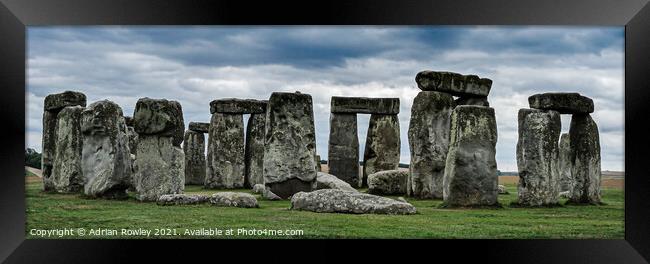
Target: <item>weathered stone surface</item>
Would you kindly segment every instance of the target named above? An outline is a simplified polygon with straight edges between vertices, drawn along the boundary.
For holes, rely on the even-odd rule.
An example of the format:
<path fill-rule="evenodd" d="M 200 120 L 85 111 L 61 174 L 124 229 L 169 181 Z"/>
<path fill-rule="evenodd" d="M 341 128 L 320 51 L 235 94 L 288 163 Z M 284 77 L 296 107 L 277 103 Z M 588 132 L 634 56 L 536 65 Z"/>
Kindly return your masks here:
<path fill-rule="evenodd" d="M 410 174 L 407 192 L 409 196 L 421 198 L 442 198 L 443 180 L 445 166 L 450 137 L 450 124 L 451 112 L 455 106 L 453 97 L 449 94 L 432 91 L 422 91 L 415 97 L 411 111 L 411 119 L 409 124 L 408 137 L 410 149 L 411 159 L 409 168 Z"/>
<path fill-rule="evenodd" d="M 568 199 L 570 197 L 570 193 L 572 192 L 569 191 L 563 191 L 559 193 L 560 198 Z"/>
<path fill-rule="evenodd" d="M 481 96 L 485 97 L 489 94 L 492 84 L 492 80 L 485 78 L 480 78 L 475 75 L 462 75 L 457 73 L 449 72 L 424 71 L 417 73 L 415 80 L 421 90 L 426 91 L 436 91 L 448 93 L 457 96 L 475 96 L 473 97 Z"/>
<path fill-rule="evenodd" d="M 497 130 L 495 116 L 493 108 L 477 106 L 458 106 L 452 111 L 451 122 L 450 147 L 448 152 L 443 181 L 443 196 L 446 206 L 453 207 L 492 206 L 498 204 L 497 196 L 498 188 L 497 164 L 495 158 L 495 148 L 497 140 Z"/>
<path fill-rule="evenodd" d="M 188 129 L 195 132 L 202 133 L 209 133 L 209 127 L 210 123 L 198 122 L 190 122 L 188 126 Z"/>
<path fill-rule="evenodd" d="M 531 108 L 546 110 L 554 110 L 559 112 L 562 114 L 567 114 L 590 113 L 594 112 L 594 107 L 593 100 L 578 93 L 544 93 L 532 95 L 528 98 L 529 104 Z"/>
<path fill-rule="evenodd" d="M 218 113 L 239 114 L 260 114 L 266 112 L 266 108 L 268 101 L 264 100 L 247 99 L 226 98 L 222 99 L 213 100 L 210 104 L 210 114 Z"/>
<path fill-rule="evenodd" d="M 333 96 L 331 99 L 331 113 L 347 113 L 378 114 L 399 114 L 400 106 L 399 98 L 379 98 L 357 97 L 343 97 Z"/>
<path fill-rule="evenodd" d="M 185 130 L 183 117 L 182 108 L 179 102 L 171 100 L 162 99 L 140 98 L 136 104 L 134 115 L 134 127 L 136 132 L 140 135 L 147 135 L 170 136 L 174 138 L 173 142 L 174 146 L 180 146 L 183 139 Z"/>
<path fill-rule="evenodd" d="M 601 201 L 600 189 L 601 175 L 601 164 L 600 145 L 598 128 L 596 124 L 589 114 L 573 114 L 569 131 L 570 139 L 571 171 L 574 185 L 570 193 L 569 203 L 580 203 L 599 204 Z"/>
<path fill-rule="evenodd" d="M 54 112 L 44 111 L 43 118 L 42 152 L 41 161 L 44 191 L 54 191 L 54 185 L 52 181 L 51 175 L 53 167 L 55 155 L 56 138 L 57 122 L 57 116 L 58 112 Z"/>
<path fill-rule="evenodd" d="M 356 114 L 338 113 L 330 113 L 330 130 L 328 146 L 328 159 L 329 173 L 346 182 L 354 186 L 358 186 L 359 182 L 359 144 L 357 130 L 357 118 Z"/>
<path fill-rule="evenodd" d="M 252 189 L 253 189 L 253 193 L 259 194 L 263 194 L 265 190 L 265 188 L 264 184 L 255 184 Z"/>
<path fill-rule="evenodd" d="M 415 207 L 411 204 L 384 197 L 368 194 L 356 192 L 352 192 L 335 189 L 323 189 L 310 192 L 301 192 L 294 194 L 291 200 L 291 209 L 309 211 L 321 213 L 330 213 L 373 214 L 414 214 L 417 212 Z"/>
<path fill-rule="evenodd" d="M 205 181 L 206 171 L 205 144 L 205 137 L 203 133 L 188 130 L 186 131 L 183 145 L 183 149 L 185 156 L 185 184 L 194 185 L 203 185 Z"/>
<path fill-rule="evenodd" d="M 282 198 L 272 192 L 271 192 L 269 188 L 265 186 L 265 188 L 262 194 L 262 198 L 263 197 L 268 200 L 282 200 Z"/>
<path fill-rule="evenodd" d="M 317 190 L 324 189 L 337 189 L 346 191 L 359 192 L 345 181 L 341 180 L 335 176 L 327 173 L 321 172 L 317 172 L 317 183 L 316 188 Z"/>
<path fill-rule="evenodd" d="M 519 179 L 518 188 L 518 205 L 523 206 L 540 206 L 557 204 L 559 196 L 559 182 L 558 159 L 559 152 L 558 145 L 558 141 L 560 134 L 561 126 L 560 113 L 551 110 L 547 111 L 532 109 L 520 109 L 518 115 L 518 132 L 519 136 L 517 146 L 517 162 Z"/>
<path fill-rule="evenodd" d="M 405 170 L 389 170 L 387 171 L 382 171 L 371 174 L 368 177 L 368 193 L 382 195 L 407 194 L 407 185 L 409 176 L 409 172 Z"/>
<path fill-rule="evenodd" d="M 234 114 L 214 113 L 212 116 L 208 140 L 207 165 L 207 170 L 204 187 L 214 189 L 227 189 L 240 188 L 244 187 L 244 174 L 245 170 L 244 153 L 245 148 L 243 118 L 242 114 Z"/>
<path fill-rule="evenodd" d="M 314 158 L 316 150 L 312 97 L 307 94 L 274 92 L 270 97 L 266 119 L 266 131 L 264 151 L 263 174 L 265 185 L 275 194 L 284 199 L 300 191 L 311 191 L 315 185 L 316 177 Z"/>
<path fill-rule="evenodd" d="M 322 170 L 321 159 L 320 155 L 316 155 L 315 158 L 315 168 L 317 172 L 321 172 Z"/>
<path fill-rule="evenodd" d="M 393 170 L 398 168 L 400 156 L 400 136 L 399 121 L 397 115 L 383 115 L 373 114 L 370 118 L 365 147 L 364 156 L 363 176 L 361 186 L 367 186 L 367 176 L 376 172 L 387 170 Z"/>
<path fill-rule="evenodd" d="M 136 154 L 137 149 L 138 135 L 133 127 L 127 126 L 126 128 L 127 130 L 128 144 L 130 151 L 131 154 Z"/>
<path fill-rule="evenodd" d="M 252 195 L 247 193 L 231 192 L 220 192 L 212 195 L 209 200 L 212 205 L 222 207 L 229 207 L 252 208 L 258 208 L 259 206 L 256 198 Z"/>
<path fill-rule="evenodd" d="M 134 125 L 133 117 L 129 116 L 124 116 L 126 126 L 129 127 L 133 127 Z"/>
<path fill-rule="evenodd" d="M 137 157 L 136 162 L 137 170 L 134 179 L 137 194 L 136 199 L 143 201 L 155 201 L 161 196 L 167 194 L 181 194 L 184 189 L 184 183 L 185 179 L 184 170 L 184 164 L 185 160 L 183 150 L 173 145 L 173 137 L 150 135 L 140 135 L 137 150 Z"/>
<path fill-rule="evenodd" d="M 484 106 L 488 107 L 489 105 L 489 101 L 488 103 L 487 97 L 459 97 L 459 98 L 455 100 L 456 105 L 467 105 Z"/>
<path fill-rule="evenodd" d="M 63 108 L 69 106 L 79 106 L 86 107 L 86 95 L 82 93 L 78 92 L 70 91 L 65 91 L 57 94 L 51 94 L 45 97 L 44 102 L 44 110 L 47 111 L 57 112 Z"/>
<path fill-rule="evenodd" d="M 560 136 L 559 149 L 559 169 L 560 191 L 570 191 L 574 183 L 573 176 L 572 178 L 571 170 L 570 137 L 568 133 L 564 133 Z"/>
<path fill-rule="evenodd" d="M 498 185 L 498 194 L 509 194 L 509 193 L 507 189 L 504 185 Z"/>
<path fill-rule="evenodd" d="M 81 106 L 69 106 L 62 109 L 57 116 L 57 124 L 54 162 L 53 164 L 51 177 L 54 188 L 57 192 L 67 193 L 80 191 L 83 187 L 83 177 L 81 165 L 82 147 L 83 142 L 81 132 L 81 113 L 85 108 Z"/>
<path fill-rule="evenodd" d="M 249 118 L 246 130 L 245 155 L 245 178 L 244 185 L 248 188 L 257 184 L 264 184 L 263 169 L 263 164 L 265 128 L 265 122 L 266 114 L 251 114 L 250 118 Z"/>
<path fill-rule="evenodd" d="M 128 137 L 126 133 L 126 126 L 121 108 L 116 104 L 107 100 L 91 103 L 81 114 L 81 129 L 83 141 L 81 166 L 84 179 L 84 194 L 93 197 L 116 198 L 126 198 L 126 190 L 132 182 L 130 151 L 128 145 Z"/>
<path fill-rule="evenodd" d="M 200 204 L 209 202 L 209 197 L 204 195 L 192 194 L 166 194 L 160 196 L 157 201 L 157 205 L 179 205 Z"/>

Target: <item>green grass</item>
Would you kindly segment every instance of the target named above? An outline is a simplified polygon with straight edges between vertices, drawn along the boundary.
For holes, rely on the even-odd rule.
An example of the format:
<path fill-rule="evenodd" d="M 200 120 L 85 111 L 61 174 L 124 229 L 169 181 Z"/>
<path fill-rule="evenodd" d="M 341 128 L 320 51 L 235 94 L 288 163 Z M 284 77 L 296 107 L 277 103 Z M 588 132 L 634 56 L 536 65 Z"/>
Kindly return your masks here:
<path fill-rule="evenodd" d="M 624 198 L 622 189 L 603 189 L 603 200 L 607 205 L 595 206 L 566 206 L 551 208 L 514 208 L 507 206 L 517 198 L 515 186 L 508 186 L 509 195 L 500 195 L 499 199 L 504 208 L 498 209 L 444 209 L 438 208 L 442 201 L 406 199 L 417 207 L 418 215 L 363 215 L 318 213 L 289 210 L 290 201 L 267 201 L 257 196 L 261 208 L 252 209 L 215 207 L 208 205 L 164 206 L 136 201 L 133 197 L 122 201 L 94 199 L 86 199 L 74 194 L 50 194 L 41 192 L 42 184 L 37 181 L 26 185 L 27 215 L 26 238 L 41 238 L 30 234 L 31 229 L 41 229 L 84 228 L 88 233 L 91 229 L 104 228 L 119 230 L 117 236 L 67 236 L 63 238 L 147 238 L 142 236 L 119 236 L 120 229 L 135 229 L 142 228 L 150 230 L 165 228 L 174 229 L 180 236 L 152 236 L 152 238 L 293 238 L 289 236 L 225 236 L 207 237 L 182 235 L 186 229 L 217 228 L 222 230 L 243 228 L 250 229 L 274 229 L 278 230 L 301 229 L 305 233 L 297 238 L 591 238 L 622 239 L 624 235 Z M 196 186 L 186 186 L 186 193 L 201 193 L 210 194 L 218 191 L 206 190 Z M 236 190 L 246 192 L 250 190 Z"/>

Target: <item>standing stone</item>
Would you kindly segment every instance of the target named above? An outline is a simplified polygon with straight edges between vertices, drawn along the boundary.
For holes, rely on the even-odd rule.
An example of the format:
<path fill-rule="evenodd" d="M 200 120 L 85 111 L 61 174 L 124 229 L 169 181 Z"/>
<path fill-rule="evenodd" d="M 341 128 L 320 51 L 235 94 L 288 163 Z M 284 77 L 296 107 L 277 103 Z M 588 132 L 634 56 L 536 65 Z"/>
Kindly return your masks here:
<path fill-rule="evenodd" d="M 57 120 L 56 118 L 58 113 L 48 112 L 50 111 L 45 111 L 43 115 L 43 125 L 42 148 L 42 155 L 41 159 L 44 191 L 54 191 L 54 185 L 51 177 L 51 173 L 53 168 L 55 152 L 56 140 Z"/>
<path fill-rule="evenodd" d="M 397 115 L 392 115 L 372 114 L 369 121 L 369 126 L 367 134 L 364 158 L 363 176 L 361 186 L 367 186 L 367 179 L 368 175 L 385 170 L 394 170 L 398 168 L 400 156 L 400 136 L 399 121 Z"/>
<path fill-rule="evenodd" d="M 353 186 L 358 186 L 359 182 L 359 146 L 357 130 L 357 118 L 356 114 L 345 114 L 330 113 L 330 128 L 328 152 L 328 159 L 329 173 L 346 182 Z"/>
<path fill-rule="evenodd" d="M 70 106 L 86 106 L 86 97 L 83 93 L 70 91 L 66 91 L 61 93 L 48 95 L 44 100 L 43 128 L 42 145 L 42 161 L 41 159 L 42 168 L 44 191 L 54 191 L 54 185 L 51 178 L 51 175 L 54 163 L 55 147 L 56 143 L 57 115 L 64 108 Z"/>
<path fill-rule="evenodd" d="M 130 153 L 134 155 L 136 154 L 138 138 L 138 134 L 135 131 L 134 127 L 130 126 L 127 126 L 128 146 L 129 144 Z"/>
<path fill-rule="evenodd" d="M 518 189 L 518 205 L 525 206 L 534 206 L 553 205 L 558 203 L 559 195 L 559 179 L 558 160 L 559 150 L 557 141 L 560 135 L 561 125 L 560 114 L 556 111 L 551 110 L 547 111 L 530 109 L 520 109 L 518 116 L 518 131 L 519 137 L 517 145 L 517 162 L 519 178 Z"/>
<path fill-rule="evenodd" d="M 56 143 L 55 146 L 56 147 L 51 177 L 54 187 L 57 192 L 67 193 L 80 191 L 83 187 L 83 177 L 81 165 L 82 152 L 81 119 L 81 114 L 85 107 L 79 106 L 71 106 L 63 108 L 58 114 Z"/>
<path fill-rule="evenodd" d="M 309 94 L 273 92 L 268 103 L 266 122 L 266 133 L 265 137 L 263 171 L 264 169 L 264 182 L 268 190 L 281 198 L 285 199 L 300 191 L 310 191 L 315 187 L 316 177 L 314 158 L 316 151 L 314 122 L 312 98 Z"/>
<path fill-rule="evenodd" d="M 203 133 L 188 130 L 185 134 L 183 146 L 183 151 L 185 155 L 185 184 L 196 185 L 203 185 L 205 180 L 206 171 L 205 150 L 205 138 Z"/>
<path fill-rule="evenodd" d="M 134 179 L 137 194 L 136 198 L 141 201 L 156 201 L 161 196 L 167 194 L 181 194 L 184 189 L 184 183 L 185 179 L 184 172 L 184 164 L 185 160 L 183 150 L 173 144 L 174 137 L 150 135 L 141 135 L 138 142 L 136 163 L 137 169 Z"/>
<path fill-rule="evenodd" d="M 415 97 L 411 111 L 411 118 L 409 126 L 408 135 L 410 149 L 411 159 L 409 168 L 410 174 L 407 192 L 409 196 L 421 198 L 437 198 L 441 199 L 443 196 L 443 180 L 450 137 L 450 123 L 451 113 L 454 107 L 454 102 L 453 97 L 449 94 L 431 91 L 422 91 Z"/>
<path fill-rule="evenodd" d="M 321 159 L 320 155 L 316 155 L 315 158 L 315 168 L 317 172 L 321 172 L 322 170 Z"/>
<path fill-rule="evenodd" d="M 497 130 L 494 109 L 489 107 L 473 106 L 458 106 L 452 111 L 451 122 L 450 147 L 448 153 L 443 181 L 443 196 L 446 206 L 453 207 L 488 206 L 497 205 L 498 186 L 497 167 L 495 156 L 495 148 L 497 140 Z"/>
<path fill-rule="evenodd" d="M 401 170 L 392 170 L 382 171 L 368 175 L 368 193 L 373 194 L 384 195 L 407 194 L 407 184 L 409 176 L 409 172 L 405 170 Z"/>
<path fill-rule="evenodd" d="M 570 203 L 576 203 L 601 204 L 600 192 L 601 170 L 601 166 L 600 145 L 598 128 L 596 124 L 589 114 L 573 114 L 569 132 L 570 140 L 571 170 L 573 179 L 575 183 L 570 193 L 569 200 Z"/>
<path fill-rule="evenodd" d="M 246 130 L 245 157 L 245 182 L 244 184 L 246 188 L 251 188 L 257 184 L 264 184 L 263 169 L 263 165 L 265 126 L 266 113 L 263 114 L 251 114 L 250 118 L 249 118 Z"/>
<path fill-rule="evenodd" d="M 560 138 L 559 147 L 559 170 L 560 184 L 560 188 L 562 192 L 572 190 L 573 182 L 573 178 L 571 174 L 571 165 L 570 142 L 570 137 L 568 133 L 563 133 Z"/>
<path fill-rule="evenodd" d="M 225 189 L 242 188 L 244 185 L 244 173 L 245 169 L 244 156 L 244 137 L 243 114 L 231 114 L 214 112 L 212 116 L 209 132 L 207 162 L 207 173 L 204 184 L 205 188 L 218 189 Z"/>
<path fill-rule="evenodd" d="M 116 104 L 107 100 L 92 103 L 82 112 L 81 129 L 83 139 L 81 164 L 84 180 L 84 194 L 93 197 L 116 198 L 126 198 L 126 189 L 130 186 L 131 176 L 131 162 L 128 144 L 128 137 L 125 132 L 126 126 L 121 108 Z"/>
<path fill-rule="evenodd" d="M 139 135 L 147 135 L 170 136 L 174 138 L 173 142 L 174 146 L 180 146 L 183 139 L 185 130 L 182 109 L 180 103 L 172 100 L 160 99 L 141 98 L 136 102 L 135 112 L 133 117 L 134 121 L 134 128 Z"/>
<path fill-rule="evenodd" d="M 136 198 L 142 201 L 155 201 L 161 196 L 167 194 L 179 194 L 183 192 L 185 179 L 185 161 L 184 152 L 179 146 L 183 139 L 184 126 L 181 106 L 178 102 L 162 99 L 140 98 L 136 104 L 134 115 L 134 127 L 138 135 L 138 139 L 135 166 L 136 172 L 134 179 L 135 188 L 137 193 Z"/>

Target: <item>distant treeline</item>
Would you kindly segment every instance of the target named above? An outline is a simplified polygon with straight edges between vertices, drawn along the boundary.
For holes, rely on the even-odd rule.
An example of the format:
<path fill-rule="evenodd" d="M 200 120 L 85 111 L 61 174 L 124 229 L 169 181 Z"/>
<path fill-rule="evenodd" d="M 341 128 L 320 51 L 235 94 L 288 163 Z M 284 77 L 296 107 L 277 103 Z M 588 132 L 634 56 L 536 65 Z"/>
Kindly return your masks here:
<path fill-rule="evenodd" d="M 33 168 L 40 169 L 41 169 L 41 153 L 39 153 L 33 149 L 29 148 L 28 147 L 25 151 L 25 165 Z"/>

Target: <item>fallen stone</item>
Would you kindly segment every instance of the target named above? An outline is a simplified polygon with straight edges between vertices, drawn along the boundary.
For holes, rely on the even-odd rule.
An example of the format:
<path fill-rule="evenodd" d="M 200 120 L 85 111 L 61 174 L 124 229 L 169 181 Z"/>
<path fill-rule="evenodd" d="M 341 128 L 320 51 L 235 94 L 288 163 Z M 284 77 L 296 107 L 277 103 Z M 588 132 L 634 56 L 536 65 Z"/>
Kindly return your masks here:
<path fill-rule="evenodd" d="M 517 146 L 517 162 L 519 179 L 518 188 L 518 205 L 523 206 L 538 206 L 553 205 L 558 203 L 559 184 L 558 157 L 559 154 L 558 143 L 561 127 L 560 113 L 551 110 L 547 111 L 532 109 L 520 109 L 518 115 L 518 132 L 519 136 Z"/>
<path fill-rule="evenodd" d="M 222 207 L 229 207 L 252 208 L 258 208 L 259 206 L 256 198 L 252 195 L 247 193 L 229 192 L 220 192 L 212 195 L 209 200 L 212 205 Z"/>
<path fill-rule="evenodd" d="M 407 194 L 407 184 L 409 176 L 409 172 L 405 170 L 389 170 L 387 171 L 382 171 L 371 174 L 368 177 L 368 193 L 373 194 L 384 195 Z"/>
<path fill-rule="evenodd" d="M 173 145 L 173 137 L 150 135 L 140 135 L 137 150 L 137 157 L 136 162 L 137 170 L 134 179 L 137 194 L 136 198 L 141 201 L 156 201 L 161 196 L 167 194 L 181 194 L 184 189 L 185 176 L 184 173 L 185 156 L 182 149 Z"/>
<path fill-rule="evenodd" d="M 239 114 L 260 114 L 266 112 L 266 108 L 268 101 L 264 100 L 244 99 L 228 98 L 221 99 L 213 100 L 210 104 L 210 113 L 212 114 L 216 113 Z"/>
<path fill-rule="evenodd" d="M 263 174 L 264 148 L 265 124 L 266 118 L 265 114 L 251 114 L 247 124 L 246 133 L 245 151 L 244 152 L 245 173 L 244 186 L 249 188 L 257 184 L 264 184 L 264 179 Z"/>
<path fill-rule="evenodd" d="M 265 186 L 265 188 L 262 194 L 262 198 L 263 197 L 268 200 L 281 200 L 283 199 L 272 192 Z"/>
<path fill-rule="evenodd" d="M 456 105 L 467 105 L 484 106 L 489 107 L 489 103 L 487 99 L 487 97 L 459 97 L 459 98 L 455 100 Z"/>
<path fill-rule="evenodd" d="M 361 186 L 367 186 L 367 176 L 376 172 L 387 170 L 394 170 L 398 168 L 400 156 L 400 136 L 399 121 L 397 115 L 383 115 L 373 114 L 370 118 L 365 147 L 364 156 L 363 176 Z"/>
<path fill-rule="evenodd" d="M 136 104 L 134 116 L 134 127 L 136 132 L 140 135 L 172 136 L 174 146 L 180 146 L 183 139 L 185 130 L 182 109 L 180 103 L 172 100 L 160 99 L 140 98 Z"/>
<path fill-rule="evenodd" d="M 462 75 L 457 73 L 449 72 L 423 71 L 417 74 L 415 80 L 421 90 L 426 91 L 434 91 L 443 92 L 462 97 L 466 96 L 475 97 L 487 97 L 490 91 L 492 83 L 492 80 L 485 78 L 480 78 L 475 75 Z"/>
<path fill-rule="evenodd" d="M 244 174 L 245 170 L 244 153 L 245 148 L 243 118 L 242 114 L 234 114 L 214 113 L 211 118 L 211 122 L 208 141 L 207 164 L 207 170 L 204 187 L 212 189 L 231 189 L 244 187 Z"/>
<path fill-rule="evenodd" d="M 86 95 L 82 93 L 78 92 L 70 91 L 65 91 L 57 94 L 51 94 L 46 96 L 44 100 L 44 110 L 58 113 L 58 111 L 65 107 L 72 106 L 79 106 L 86 107 Z"/>
<path fill-rule="evenodd" d="M 194 194 L 193 195 L 187 194 L 165 194 L 167 195 L 162 195 L 158 198 L 157 203 L 159 205 L 181 205 L 198 204 L 207 203 L 209 199 L 207 196 Z"/>
<path fill-rule="evenodd" d="M 343 97 L 333 96 L 331 99 L 331 113 L 351 113 L 358 114 L 356 113 L 367 114 L 387 114 L 398 115 L 400 108 L 399 98 L 378 98 L 356 97 Z"/>
<path fill-rule="evenodd" d="M 451 122 L 450 147 L 448 153 L 443 181 L 443 198 L 446 206 L 451 207 L 495 206 L 499 203 L 497 199 L 498 187 L 497 165 L 495 158 L 495 148 L 497 140 L 497 130 L 495 116 L 493 108 L 477 106 L 458 106 L 452 111 Z"/>
<path fill-rule="evenodd" d="M 188 126 L 188 129 L 195 132 L 202 133 L 209 133 L 209 123 L 197 122 L 190 122 Z"/>
<path fill-rule="evenodd" d="M 571 174 L 571 168 L 570 137 L 568 133 L 564 133 L 560 136 L 559 149 L 559 169 L 560 191 L 571 191 L 573 184 L 573 178 Z"/>
<path fill-rule="evenodd" d="M 54 188 L 57 192 L 66 193 L 78 192 L 83 189 L 83 184 L 84 180 L 81 167 L 82 151 L 82 145 L 83 141 L 81 133 L 81 113 L 85 108 L 81 106 L 69 106 L 62 109 L 58 114 L 56 143 L 55 157 L 52 169 L 51 177 Z"/>
<path fill-rule="evenodd" d="M 323 189 L 310 192 L 301 192 L 294 194 L 291 200 L 291 209 L 309 211 L 320 213 L 330 213 L 373 214 L 386 214 L 405 215 L 418 213 L 416 208 L 411 204 L 384 197 L 368 194 L 356 192 L 352 192 L 334 189 Z"/>
<path fill-rule="evenodd" d="M 570 193 L 569 203 L 592 204 L 601 204 L 600 186 L 601 178 L 601 166 L 600 145 L 598 128 L 596 124 L 589 114 L 573 114 L 569 131 L 570 138 L 571 172 L 574 181 L 574 185 Z"/>
<path fill-rule="evenodd" d="M 183 150 L 185 158 L 185 185 L 203 185 L 205 180 L 206 172 L 205 144 L 205 137 L 203 133 L 188 130 L 186 131 L 183 146 Z"/>
<path fill-rule="evenodd" d="M 562 114 L 579 114 L 594 113 L 594 107 L 593 100 L 578 93 L 543 93 L 533 95 L 528 98 L 530 108 L 546 110 L 554 110 L 559 112 Z"/>
<path fill-rule="evenodd" d="M 498 194 L 509 194 L 509 193 L 507 189 L 504 185 L 498 185 Z"/>
<path fill-rule="evenodd" d="M 84 179 L 84 194 L 91 197 L 115 198 L 119 199 L 127 197 L 126 190 L 132 182 L 130 151 L 128 145 L 128 138 L 122 110 L 117 104 L 107 100 L 91 103 L 81 114 L 81 129 L 83 141 L 82 146 L 82 157 L 81 166 Z"/>
<path fill-rule="evenodd" d="M 321 172 L 317 172 L 317 181 L 316 190 L 325 189 L 337 189 L 346 191 L 359 192 L 345 181 L 341 180 L 335 176 L 327 173 Z"/>
<path fill-rule="evenodd" d="M 359 186 L 359 144 L 357 130 L 357 118 L 356 114 L 338 113 L 330 113 L 330 131 L 328 145 L 328 159 L 329 173 L 346 182 L 354 186 Z"/>
<path fill-rule="evenodd" d="M 264 184 L 255 184 L 253 187 L 253 193 L 259 194 L 263 194 L 265 190 L 265 188 Z"/>
<path fill-rule="evenodd" d="M 266 124 L 266 131 L 264 151 L 263 174 L 265 185 L 271 192 L 284 199 L 300 191 L 310 191 L 315 187 L 316 175 L 314 160 L 316 153 L 315 134 L 312 98 L 309 94 L 273 92 L 271 96 L 268 105 Z"/>
<path fill-rule="evenodd" d="M 450 124 L 451 112 L 455 106 L 453 97 L 449 94 L 432 91 L 422 91 L 415 97 L 411 111 L 411 117 L 409 125 L 408 136 L 411 157 L 409 169 L 410 173 L 409 182 L 407 186 L 407 195 L 420 198 L 434 198 L 441 199 L 443 196 L 443 179 L 450 137 Z"/>

